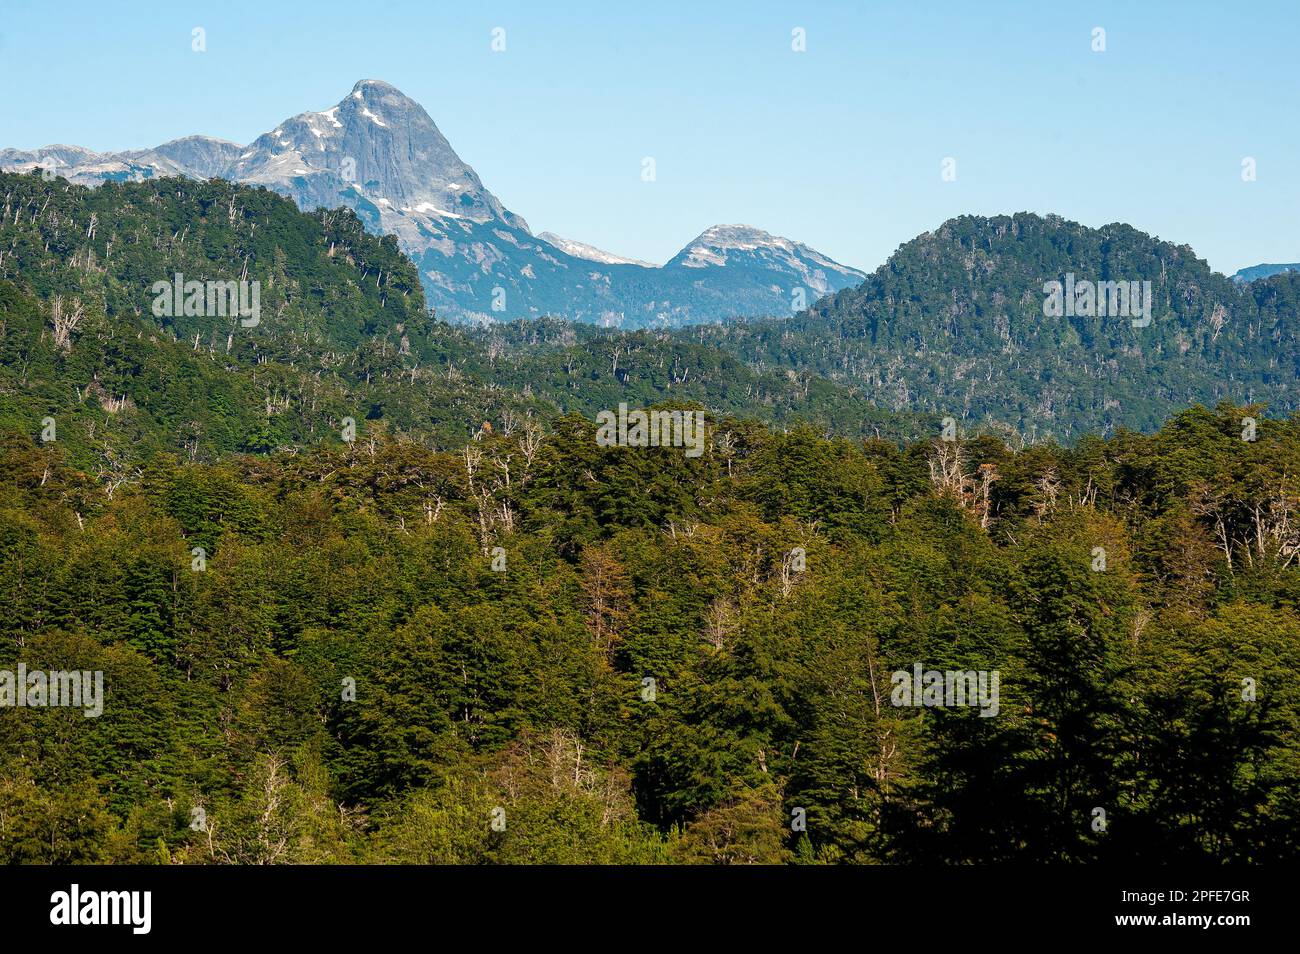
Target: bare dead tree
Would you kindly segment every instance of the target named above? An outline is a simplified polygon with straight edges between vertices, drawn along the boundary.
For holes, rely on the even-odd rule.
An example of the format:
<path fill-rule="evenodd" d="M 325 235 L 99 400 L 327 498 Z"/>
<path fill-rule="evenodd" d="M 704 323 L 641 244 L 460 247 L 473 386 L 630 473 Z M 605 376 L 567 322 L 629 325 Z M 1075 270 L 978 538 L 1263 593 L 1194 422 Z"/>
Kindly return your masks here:
<path fill-rule="evenodd" d="M 543 443 L 543 432 L 541 426 L 531 420 L 526 420 L 522 426 L 522 431 L 518 443 L 519 449 L 525 460 L 525 475 L 530 472 Z"/>
<path fill-rule="evenodd" d="M 57 347 L 66 353 L 72 351 L 72 335 L 84 317 L 84 307 L 78 299 L 74 298 L 65 303 L 62 295 L 56 295 L 51 302 L 50 314 L 54 341 Z"/>

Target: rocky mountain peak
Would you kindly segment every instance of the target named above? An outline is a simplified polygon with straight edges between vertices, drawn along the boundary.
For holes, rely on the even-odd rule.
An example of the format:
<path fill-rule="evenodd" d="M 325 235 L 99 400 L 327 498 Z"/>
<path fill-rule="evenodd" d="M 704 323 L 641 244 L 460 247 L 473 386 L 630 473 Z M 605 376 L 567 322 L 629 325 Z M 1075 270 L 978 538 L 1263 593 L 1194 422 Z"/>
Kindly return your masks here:
<path fill-rule="evenodd" d="M 496 221 L 527 230 L 524 220 L 508 212 L 457 154 L 423 107 L 390 84 L 379 80 L 361 80 L 339 103 L 325 110 L 305 112 L 288 119 L 258 139 L 232 164 L 228 174 L 235 180 L 262 184 L 292 196 L 305 208 L 350 204 L 372 205 L 380 216 L 396 212 L 419 216 L 462 218 L 482 223 Z"/>
<path fill-rule="evenodd" d="M 817 295 L 864 280 L 865 273 L 840 264 L 803 244 L 745 224 L 714 225 L 699 235 L 667 264 L 696 269 L 744 266 L 766 267 L 792 275 L 796 281 Z"/>

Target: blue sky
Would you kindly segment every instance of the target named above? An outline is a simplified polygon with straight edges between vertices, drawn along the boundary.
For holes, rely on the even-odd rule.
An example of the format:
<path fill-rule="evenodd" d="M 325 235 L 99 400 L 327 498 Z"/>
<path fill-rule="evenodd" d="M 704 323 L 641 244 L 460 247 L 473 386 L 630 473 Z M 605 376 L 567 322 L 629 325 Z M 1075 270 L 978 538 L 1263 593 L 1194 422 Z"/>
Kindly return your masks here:
<path fill-rule="evenodd" d="M 150 146 L 189 133 L 203 133 L 246 143 L 292 114 L 336 104 L 360 78 L 384 78 L 420 102 L 487 187 L 536 231 L 549 230 L 625 255 L 661 263 L 711 224 L 742 222 L 798 239 L 847 264 L 873 270 L 900 244 L 960 213 L 1055 212 L 1093 226 L 1119 220 L 1192 248 L 1222 272 L 1261 262 L 1300 262 L 1300 132 L 1295 45 L 1300 5 L 1290 2 L 1045 2 L 597 3 L 329 2 L 92 3 L 0 0 L 0 145 L 29 148 L 65 141 L 103 150 Z M 206 29 L 207 52 L 190 50 L 195 25 Z M 641 159 L 656 159 L 657 181 L 641 181 Z M 506 52 L 491 51 L 491 30 L 506 28 Z M 806 30 L 807 52 L 790 50 L 794 27 Z M 1257 162 L 1257 182 L 1242 182 L 1242 158 Z M 956 158 L 956 182 L 940 179 L 943 158 Z M 1106 52 L 1092 52 L 1092 30 L 1106 28 Z"/>

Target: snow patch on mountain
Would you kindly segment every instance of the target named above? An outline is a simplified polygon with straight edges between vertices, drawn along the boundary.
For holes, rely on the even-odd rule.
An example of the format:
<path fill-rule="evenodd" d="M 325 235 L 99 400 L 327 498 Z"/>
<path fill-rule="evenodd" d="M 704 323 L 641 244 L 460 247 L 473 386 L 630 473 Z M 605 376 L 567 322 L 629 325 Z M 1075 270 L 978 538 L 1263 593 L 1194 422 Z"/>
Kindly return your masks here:
<path fill-rule="evenodd" d="M 804 244 L 772 234 L 749 225 L 713 225 L 703 232 L 667 264 L 696 269 L 747 266 L 762 266 L 778 272 L 787 272 L 798 276 L 802 286 L 818 296 L 865 279 L 865 273 L 840 264 Z"/>
<path fill-rule="evenodd" d="M 621 264 L 634 265 L 646 268 L 656 268 L 654 264 L 613 254 L 584 243 L 564 238 L 552 232 L 546 231 L 536 236 L 572 257 L 604 264 Z"/>

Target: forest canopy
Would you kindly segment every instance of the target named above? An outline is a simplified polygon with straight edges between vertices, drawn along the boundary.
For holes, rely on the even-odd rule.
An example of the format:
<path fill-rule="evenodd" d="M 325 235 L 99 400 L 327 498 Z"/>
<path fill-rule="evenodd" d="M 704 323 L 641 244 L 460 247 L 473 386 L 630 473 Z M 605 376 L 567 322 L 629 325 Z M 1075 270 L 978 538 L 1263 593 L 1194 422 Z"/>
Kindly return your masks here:
<path fill-rule="evenodd" d="M 957 220 L 903 248 L 876 276 L 790 321 L 631 334 L 546 320 L 477 330 L 447 326 L 427 310 L 414 265 L 345 210 L 304 213 L 265 189 L 172 179 L 89 188 L 0 173 L 0 799 L 0 861 L 12 863 L 897 863 L 1294 860 L 1300 829 L 1300 418 L 1293 416 L 1295 275 L 1232 287 L 1184 250 L 1118 226 L 1096 231 L 1037 216 Z M 1133 327 L 1035 323 L 1028 289 L 1075 254 L 1117 270 L 1159 271 L 1155 331 L 1134 351 Z M 258 281 L 261 318 L 151 308 L 150 288 L 179 274 L 200 281 Z M 605 446 L 596 420 L 624 405 L 704 418 L 698 447 Z M 1124 359 L 1083 361 L 1080 350 L 1106 344 Z M 54 704 L 76 674 L 77 705 Z"/>
<path fill-rule="evenodd" d="M 1296 564 L 1300 421 L 1266 421 L 1245 441 L 1241 421 L 1259 408 L 1186 410 L 1156 433 L 1014 449 L 986 436 L 912 442 L 829 440 L 806 428 L 777 433 L 755 423 L 710 416 L 708 452 L 597 446 L 593 421 L 569 415 L 545 433 L 531 423 L 485 429 L 454 454 L 370 434 L 296 455 L 237 455 L 209 465 L 159 453 L 111 494 L 51 445 L 10 434 L 0 455 L 0 584 L 9 599 L 0 626 L 0 666 L 103 671 L 103 716 L 56 708 L 0 709 L 0 859 L 11 862 L 974 862 L 1295 858 L 1300 757 L 1300 584 Z M 894 705 L 889 674 L 914 668 L 999 673 L 999 710 Z"/>

